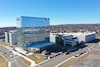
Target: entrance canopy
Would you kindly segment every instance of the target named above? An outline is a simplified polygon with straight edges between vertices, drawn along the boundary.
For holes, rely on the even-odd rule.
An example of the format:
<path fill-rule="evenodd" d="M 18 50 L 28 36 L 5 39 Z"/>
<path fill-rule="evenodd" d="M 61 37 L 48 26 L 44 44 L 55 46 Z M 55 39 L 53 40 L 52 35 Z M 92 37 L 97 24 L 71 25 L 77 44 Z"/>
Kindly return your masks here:
<path fill-rule="evenodd" d="M 57 43 L 51 42 L 37 42 L 39 43 L 35 43 L 27 45 L 24 47 L 35 48 L 39 48 L 51 45 L 56 44 Z"/>

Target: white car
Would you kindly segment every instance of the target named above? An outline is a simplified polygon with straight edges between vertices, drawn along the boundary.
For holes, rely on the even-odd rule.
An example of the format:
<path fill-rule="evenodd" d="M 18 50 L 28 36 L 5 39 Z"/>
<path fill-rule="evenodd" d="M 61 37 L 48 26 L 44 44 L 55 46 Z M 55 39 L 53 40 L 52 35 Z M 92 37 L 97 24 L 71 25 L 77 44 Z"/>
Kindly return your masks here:
<path fill-rule="evenodd" d="M 13 55 L 10 55 L 10 58 L 13 58 Z"/>
<path fill-rule="evenodd" d="M 79 57 L 80 55 L 81 54 L 76 54 L 75 57 Z"/>
<path fill-rule="evenodd" d="M 81 48 L 78 50 L 83 50 Z"/>

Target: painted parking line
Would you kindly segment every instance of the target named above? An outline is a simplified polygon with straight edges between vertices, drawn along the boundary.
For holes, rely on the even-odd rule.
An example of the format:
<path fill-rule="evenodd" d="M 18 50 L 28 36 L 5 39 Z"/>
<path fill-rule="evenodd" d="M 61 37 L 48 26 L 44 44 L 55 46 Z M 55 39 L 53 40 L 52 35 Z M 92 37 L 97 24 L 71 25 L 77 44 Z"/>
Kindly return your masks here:
<path fill-rule="evenodd" d="M 100 57 L 100 54 L 98 54 L 93 51 L 94 52 L 88 52 L 92 54 L 99 55 Z"/>

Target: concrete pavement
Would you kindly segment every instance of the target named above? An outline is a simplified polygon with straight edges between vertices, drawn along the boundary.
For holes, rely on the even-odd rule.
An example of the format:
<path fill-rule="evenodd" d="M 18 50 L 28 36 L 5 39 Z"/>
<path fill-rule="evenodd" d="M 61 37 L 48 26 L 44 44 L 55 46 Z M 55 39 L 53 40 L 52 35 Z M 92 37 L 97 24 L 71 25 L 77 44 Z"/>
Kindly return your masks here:
<path fill-rule="evenodd" d="M 12 61 L 12 62 L 13 64 L 12 67 L 15 67 L 14 64 L 18 67 L 29 67 L 29 66 L 22 62 L 20 58 L 18 56 L 15 56 L 9 60 Z M 13 62 L 15 62 L 17 63 L 13 63 Z"/>
<path fill-rule="evenodd" d="M 6 49 L 0 46 L 0 51 L 7 53 L 5 54 L 8 58 L 9 57 L 10 62 L 11 60 L 11 67 L 24 67 L 22 66 L 27 67 L 29 66 L 27 65 L 21 61 L 21 59 L 17 56 L 15 56 L 11 53 L 9 53 L 11 52 Z M 10 55 L 13 55 L 13 58 L 11 58 L 10 59 Z"/>
<path fill-rule="evenodd" d="M 35 66 L 36 65 L 35 61 L 34 61 L 31 59 L 23 55 L 16 51 L 15 51 L 8 46 L 6 47 L 4 48 L 6 48 L 11 51 L 12 51 L 13 54 L 16 55 L 20 56 L 30 62 L 31 62 L 31 65 L 29 66 Z"/>
<path fill-rule="evenodd" d="M 1 46 L 0 45 L 0 50 L 3 54 L 4 52 L 6 56 L 10 58 L 11 57 L 9 56 L 14 54 L 10 53 L 10 51 L 9 51 Z"/>
<path fill-rule="evenodd" d="M 0 56 L 2 56 L 7 62 L 10 61 L 6 58 L 4 58 L 6 57 L 2 55 L 0 51 Z"/>
<path fill-rule="evenodd" d="M 9 57 L 9 59 L 11 63 L 11 67 L 30 67 L 27 65 L 23 62 L 21 60 L 18 56 L 14 56 L 13 53 L 12 53 L 6 49 L 0 46 L 0 51 L 4 53 L 5 53 L 6 56 Z M 13 58 L 10 58 L 10 54 L 11 55 L 13 55 Z M 0 41 L 1 43 L 1 39 Z"/>

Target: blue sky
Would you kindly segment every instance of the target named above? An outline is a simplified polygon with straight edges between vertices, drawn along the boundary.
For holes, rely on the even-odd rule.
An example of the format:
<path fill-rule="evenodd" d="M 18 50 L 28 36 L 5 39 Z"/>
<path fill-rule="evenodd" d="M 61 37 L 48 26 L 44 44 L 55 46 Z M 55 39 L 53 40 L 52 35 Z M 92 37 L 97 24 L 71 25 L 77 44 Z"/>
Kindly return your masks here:
<path fill-rule="evenodd" d="M 12 26 L 16 26 L 16 17 L 19 16 L 26 16 L 41 17 L 45 17 L 50 18 L 50 25 L 68 24 L 81 24 L 86 23 L 84 24 L 100 23 L 100 0 L 0 0 L 0 27 Z"/>

